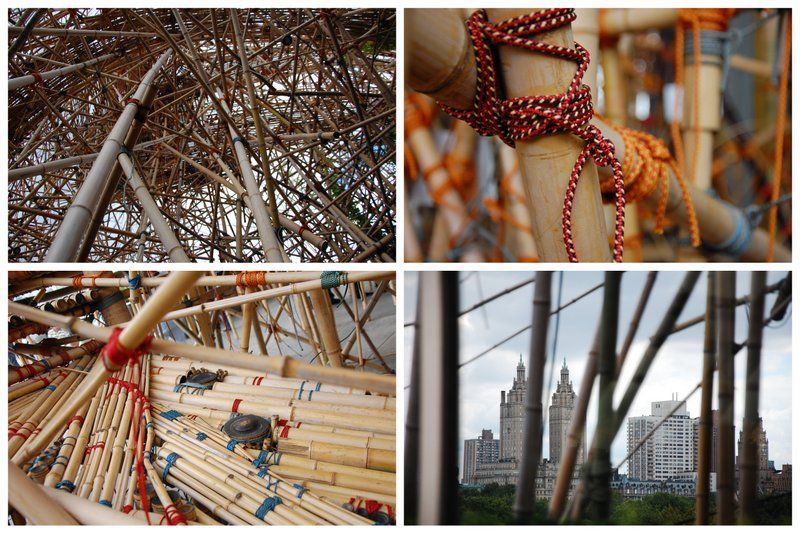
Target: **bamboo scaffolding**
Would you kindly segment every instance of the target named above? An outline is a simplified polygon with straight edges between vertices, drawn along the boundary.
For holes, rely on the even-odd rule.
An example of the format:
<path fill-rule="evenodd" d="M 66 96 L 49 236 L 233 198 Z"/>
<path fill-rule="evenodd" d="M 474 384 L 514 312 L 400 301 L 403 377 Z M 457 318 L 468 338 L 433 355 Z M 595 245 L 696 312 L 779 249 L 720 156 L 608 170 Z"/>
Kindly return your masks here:
<path fill-rule="evenodd" d="M 20 23 L 9 34 L 9 162 L 10 257 L 15 261 L 177 261 L 162 244 L 164 220 L 190 261 L 393 262 L 396 254 L 395 75 L 396 14 L 390 9 L 312 9 L 276 8 L 257 12 L 243 9 L 177 9 L 115 8 L 42 11 L 35 21 L 15 7 L 8 16 Z M 140 199 L 145 190 L 130 191 L 117 186 L 123 169 L 116 157 L 122 144 L 136 154 L 136 167 L 154 203 Z M 167 55 L 145 100 L 135 89 L 160 56 Z M 141 120 L 125 120 L 135 113 Z M 153 217 L 156 205 L 162 217 Z"/>

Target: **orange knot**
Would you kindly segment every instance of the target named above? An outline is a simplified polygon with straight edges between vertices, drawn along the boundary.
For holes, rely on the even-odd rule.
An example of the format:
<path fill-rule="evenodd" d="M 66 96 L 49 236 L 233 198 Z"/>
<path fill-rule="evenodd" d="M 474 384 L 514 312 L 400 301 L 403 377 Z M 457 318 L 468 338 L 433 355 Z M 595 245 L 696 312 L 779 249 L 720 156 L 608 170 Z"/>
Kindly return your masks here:
<path fill-rule="evenodd" d="M 736 13 L 738 9 L 732 8 L 701 8 L 695 9 L 683 8 L 679 10 L 678 17 L 679 23 L 685 27 L 695 27 L 702 30 L 725 31 L 728 29 L 729 21 Z"/>
<path fill-rule="evenodd" d="M 679 184 L 683 201 L 686 207 L 692 246 L 697 247 L 701 243 L 699 229 L 693 204 L 678 164 L 663 141 L 649 134 L 611 123 L 606 120 L 622 137 L 625 148 L 625 156 L 622 162 L 623 175 L 625 180 L 626 202 L 633 202 L 650 196 L 656 188 L 661 187 L 656 214 L 655 232 L 660 235 L 663 231 L 669 193 L 669 170 L 671 169 Z M 612 176 L 601 181 L 601 191 L 606 202 L 613 202 L 614 182 Z"/>
<path fill-rule="evenodd" d="M 265 272 L 257 271 L 244 271 L 236 274 L 236 285 L 240 287 L 256 287 L 266 285 Z"/>
<path fill-rule="evenodd" d="M 439 111 L 438 108 L 433 100 L 419 93 L 408 91 L 405 97 L 405 136 L 407 137 L 416 130 L 421 127 L 429 128 Z"/>

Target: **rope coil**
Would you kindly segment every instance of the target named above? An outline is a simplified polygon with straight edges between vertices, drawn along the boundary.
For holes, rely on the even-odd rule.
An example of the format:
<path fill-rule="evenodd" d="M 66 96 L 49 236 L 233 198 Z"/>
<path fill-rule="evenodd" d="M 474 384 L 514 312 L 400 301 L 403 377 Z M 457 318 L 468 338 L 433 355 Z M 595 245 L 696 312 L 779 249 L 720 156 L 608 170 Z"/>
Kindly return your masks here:
<path fill-rule="evenodd" d="M 266 285 L 266 273 L 262 271 L 244 271 L 236 274 L 236 285 L 240 287 L 248 287 L 252 288 Z"/>
<path fill-rule="evenodd" d="M 624 214 L 625 198 L 622 168 L 615 155 L 615 147 L 596 126 L 588 123 L 594 114 L 590 89 L 582 80 L 590 61 L 589 52 L 577 42 L 574 49 L 550 44 L 534 39 L 533 36 L 559 29 L 572 23 L 576 17 L 574 9 L 559 8 L 542 10 L 495 24 L 491 23 L 485 10 L 474 11 L 467 23 L 475 51 L 477 72 L 477 87 L 475 101 L 472 110 L 459 110 L 439 103 L 447 113 L 468 123 L 481 135 L 496 135 L 509 146 L 514 147 L 516 142 L 547 134 L 572 134 L 583 140 L 585 144 L 573 167 L 563 205 L 562 220 L 563 237 L 569 261 L 578 262 L 572 231 L 572 214 L 577 184 L 584 166 L 590 158 L 599 166 L 610 166 L 613 170 L 616 199 L 616 213 L 614 245 L 614 261 L 621 263 L 624 239 Z M 567 90 L 561 94 L 503 99 L 499 96 L 498 77 L 494 46 L 507 45 L 574 62 L 579 66 Z"/>

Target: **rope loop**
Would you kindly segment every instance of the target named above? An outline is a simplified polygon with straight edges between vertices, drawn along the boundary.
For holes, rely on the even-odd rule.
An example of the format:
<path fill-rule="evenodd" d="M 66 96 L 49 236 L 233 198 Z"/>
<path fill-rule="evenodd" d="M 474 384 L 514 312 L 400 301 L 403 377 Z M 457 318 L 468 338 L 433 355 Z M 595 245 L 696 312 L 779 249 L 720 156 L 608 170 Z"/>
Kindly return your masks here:
<path fill-rule="evenodd" d="M 163 471 L 162 476 L 162 481 L 166 482 L 169 471 L 176 461 L 180 456 L 175 452 L 171 452 L 166 458 L 166 464 Z"/>
<path fill-rule="evenodd" d="M 153 338 L 151 335 L 146 336 L 137 348 L 126 348 L 119 343 L 119 337 L 122 332 L 121 328 L 115 326 L 108 342 L 103 348 L 101 352 L 101 359 L 106 371 L 113 372 L 118 370 L 130 361 L 137 361 L 139 357 L 147 353 Z"/>
<path fill-rule="evenodd" d="M 236 274 L 236 285 L 240 287 L 248 287 L 252 288 L 266 285 L 266 273 L 262 271 L 243 271 Z"/>
<path fill-rule="evenodd" d="M 572 219 L 575 193 L 581 172 L 590 159 L 600 166 L 609 166 L 613 170 L 616 201 L 615 212 L 614 261 L 621 263 L 624 239 L 624 214 L 625 198 L 622 168 L 616 157 L 613 143 L 604 137 L 598 128 L 588 123 L 594 114 L 590 88 L 582 81 L 590 61 L 589 52 L 577 42 L 572 48 L 551 44 L 535 39 L 537 35 L 559 29 L 572 23 L 576 17 L 575 10 L 570 8 L 552 8 L 517 17 L 496 24 L 490 23 L 486 10 L 476 10 L 466 23 L 475 49 L 477 76 L 477 90 L 472 110 L 459 110 L 439 103 L 447 113 L 466 122 L 482 135 L 489 136 L 496 135 L 509 146 L 514 147 L 516 142 L 527 140 L 541 135 L 572 134 L 584 141 L 585 145 L 573 167 L 563 204 L 562 225 L 563 237 L 569 261 L 578 262 L 573 236 Z M 505 99 L 500 96 L 499 75 L 495 48 L 498 44 L 520 48 L 576 63 L 577 69 L 566 91 L 559 94 L 520 97 Z"/>

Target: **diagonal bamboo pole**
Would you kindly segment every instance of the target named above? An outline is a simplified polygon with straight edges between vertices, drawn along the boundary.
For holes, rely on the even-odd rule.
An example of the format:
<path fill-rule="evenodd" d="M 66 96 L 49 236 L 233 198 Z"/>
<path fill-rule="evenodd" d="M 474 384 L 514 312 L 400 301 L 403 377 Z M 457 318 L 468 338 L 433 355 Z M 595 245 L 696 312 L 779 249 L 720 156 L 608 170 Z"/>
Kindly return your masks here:
<path fill-rule="evenodd" d="M 515 522 L 520 525 L 529 524 L 533 515 L 533 506 L 536 501 L 536 479 L 542 453 L 543 423 L 542 398 L 545 368 L 547 357 L 547 338 L 550 312 L 552 271 L 541 271 L 536 277 L 533 306 L 533 330 L 529 360 L 530 376 L 525 401 L 525 419 L 523 439 L 524 446 L 522 455 L 514 505 Z"/>
<path fill-rule="evenodd" d="M 736 274 L 735 270 L 716 273 L 717 293 L 717 318 L 718 324 L 717 333 L 718 395 L 719 425 L 717 456 L 717 515 L 719 525 L 733 524 L 735 517 L 734 426 L 734 386 L 733 347 L 734 346 Z"/>
<path fill-rule="evenodd" d="M 713 381 L 716 365 L 715 359 L 716 353 L 715 337 L 716 317 L 716 281 L 714 272 L 708 272 L 707 289 L 703 362 L 702 388 L 700 413 L 696 492 L 695 511 L 695 523 L 701 525 L 708 524 L 709 520 L 711 445 L 713 426 L 712 415 Z"/>
<path fill-rule="evenodd" d="M 73 72 L 78 71 L 103 62 L 114 57 L 122 57 L 125 51 L 121 51 L 103 55 L 87 61 L 44 72 L 12 78 L 8 80 L 8 90 L 11 91 L 39 82 L 39 83 L 65 75 Z"/>
<path fill-rule="evenodd" d="M 83 229 L 87 229 L 97 208 L 98 202 L 113 171 L 121 147 L 125 146 L 125 138 L 140 110 L 140 103 L 146 103 L 148 94 L 152 98 L 154 84 L 160 70 L 170 57 L 171 51 L 163 53 L 142 80 L 136 91 L 126 105 L 114 127 L 105 141 L 98 157 L 94 162 L 91 169 L 85 178 L 77 194 L 70 205 L 45 257 L 46 262 L 76 261 L 83 236 Z"/>
<path fill-rule="evenodd" d="M 759 456 L 761 427 L 758 414 L 760 382 L 760 372 L 765 300 L 766 271 L 753 271 L 751 275 L 751 297 L 747 346 L 745 409 L 742 430 L 742 449 L 739 461 L 740 481 L 740 523 L 753 525 L 756 521 L 756 502 L 761 471 Z"/>

